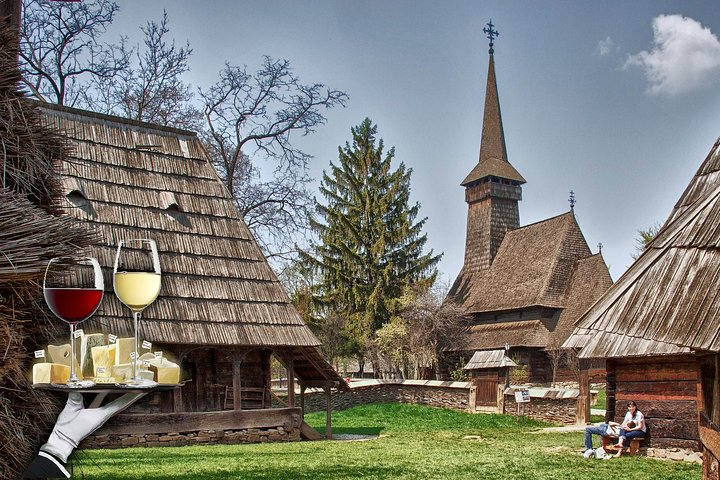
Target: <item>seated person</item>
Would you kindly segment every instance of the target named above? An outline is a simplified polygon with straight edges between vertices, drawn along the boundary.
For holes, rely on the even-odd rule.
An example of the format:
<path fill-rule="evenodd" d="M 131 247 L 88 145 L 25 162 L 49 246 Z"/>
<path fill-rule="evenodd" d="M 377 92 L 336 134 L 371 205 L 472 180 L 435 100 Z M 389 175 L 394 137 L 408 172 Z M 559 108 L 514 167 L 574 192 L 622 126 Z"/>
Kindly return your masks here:
<path fill-rule="evenodd" d="M 586 449 L 583 455 L 585 458 L 589 458 L 593 456 L 596 451 L 593 449 L 592 438 L 593 433 L 602 437 L 609 436 L 618 436 L 620 424 L 616 422 L 610 422 L 587 426 L 585 430 L 585 447 Z"/>
<path fill-rule="evenodd" d="M 628 411 L 625 416 L 619 431 L 617 444 L 618 450 L 616 457 L 620 457 L 626 444 L 633 438 L 644 437 L 646 432 L 646 428 L 644 416 L 637 408 L 637 404 L 633 401 L 628 401 Z"/>

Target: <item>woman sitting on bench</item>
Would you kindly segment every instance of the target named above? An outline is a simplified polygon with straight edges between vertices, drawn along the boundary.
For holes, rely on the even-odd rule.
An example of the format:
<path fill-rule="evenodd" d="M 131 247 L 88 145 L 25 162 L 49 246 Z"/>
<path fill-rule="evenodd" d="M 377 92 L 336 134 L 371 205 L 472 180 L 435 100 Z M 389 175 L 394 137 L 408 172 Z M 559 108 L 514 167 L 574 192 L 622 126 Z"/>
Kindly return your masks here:
<path fill-rule="evenodd" d="M 635 401 L 628 401 L 628 411 L 625 416 L 619 432 L 617 445 L 618 451 L 615 456 L 619 458 L 622 454 L 625 443 L 630 441 L 634 438 L 643 437 L 645 436 L 646 428 L 644 416 L 637 408 L 637 405 Z"/>

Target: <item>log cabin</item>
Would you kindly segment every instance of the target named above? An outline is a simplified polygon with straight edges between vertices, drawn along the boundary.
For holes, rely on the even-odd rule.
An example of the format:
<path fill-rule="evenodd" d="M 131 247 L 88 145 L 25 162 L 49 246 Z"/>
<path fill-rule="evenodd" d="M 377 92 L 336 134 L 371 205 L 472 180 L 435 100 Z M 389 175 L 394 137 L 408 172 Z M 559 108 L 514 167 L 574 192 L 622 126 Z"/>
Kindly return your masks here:
<path fill-rule="evenodd" d="M 169 392 L 154 393 L 131 411 L 153 415 L 152 424 L 162 426 L 164 415 L 183 413 L 216 413 L 221 420 L 191 421 L 192 425 L 247 422 L 222 410 L 253 414 L 248 410 L 266 410 L 273 405 L 271 385 L 271 360 L 274 356 L 286 369 L 288 378 L 287 415 L 297 415 L 296 384 L 302 395 L 307 387 L 324 388 L 329 396 L 331 388 L 348 388 L 345 382 L 318 352 L 319 341 L 301 319 L 242 218 L 232 198 L 210 162 L 208 155 L 196 133 L 61 106 L 36 104 L 48 125 L 63 133 L 72 152 L 58 167 L 62 183 L 62 206 L 68 215 L 91 227 L 100 240 L 89 249 L 104 269 L 106 291 L 103 303 L 95 316 L 83 324 L 86 333 L 111 333 L 119 337 L 133 336 L 130 312 L 112 292 L 112 270 L 117 243 L 124 238 L 151 238 L 157 242 L 162 272 L 162 286 L 159 298 L 143 312 L 138 336 L 180 363 L 184 385 Z M 107 433 L 129 419 L 111 420 L 102 432 Z M 165 427 L 177 432 L 180 426 Z M 262 415 L 252 423 L 262 423 Z"/>
<path fill-rule="evenodd" d="M 620 420 L 624 414 L 625 402 L 634 399 L 646 417 L 649 430 L 648 445 L 658 447 L 680 447 L 699 450 L 702 446 L 704 478 L 718 479 L 720 451 L 720 336 L 718 328 L 720 264 L 720 141 L 717 141 L 682 195 L 665 223 L 640 256 L 617 282 L 578 320 L 575 330 L 565 343 L 567 348 L 583 348 L 578 355 L 583 359 L 607 359 L 607 420 Z"/>

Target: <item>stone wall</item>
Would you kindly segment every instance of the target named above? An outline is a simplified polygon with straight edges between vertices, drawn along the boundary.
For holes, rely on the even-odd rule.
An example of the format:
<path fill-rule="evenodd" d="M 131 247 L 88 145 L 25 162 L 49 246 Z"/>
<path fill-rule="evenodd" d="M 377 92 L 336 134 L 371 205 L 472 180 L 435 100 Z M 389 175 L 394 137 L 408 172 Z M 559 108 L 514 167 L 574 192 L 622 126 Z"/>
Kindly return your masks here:
<path fill-rule="evenodd" d="M 351 383 L 351 390 L 333 392 L 332 399 L 332 410 L 344 410 L 357 405 L 390 402 L 414 403 L 463 411 L 467 411 L 470 386 L 469 382 L 450 382 L 426 380 L 368 380 Z M 324 392 L 305 392 L 305 413 L 326 411 L 326 397 Z M 299 402 L 298 395 L 295 402 Z"/>
<path fill-rule="evenodd" d="M 529 388 L 530 401 L 521 404 L 521 414 L 534 419 L 553 423 L 571 425 L 576 423 L 576 418 L 579 392 L 576 390 L 559 390 L 543 388 Z M 515 389 L 511 387 L 505 391 L 504 413 L 511 415 L 515 415 L 517 411 L 517 405 L 514 394 Z"/>
<path fill-rule="evenodd" d="M 253 428 L 237 430 L 204 430 L 188 432 L 174 432 L 159 434 L 109 434 L 90 436 L 81 443 L 80 448 L 113 448 L 136 447 L 150 447 L 223 444 L 256 443 L 267 442 L 300 441 L 300 429 L 295 427 L 287 428 L 281 426 L 267 429 L 259 428 Z"/>
<path fill-rule="evenodd" d="M 109 448 L 179 446 L 205 444 L 228 444 L 297 441 L 301 440 L 302 414 L 300 408 L 280 408 L 260 410 L 175 413 L 165 414 L 120 414 L 112 418 L 102 427 L 82 442 L 79 448 Z"/>

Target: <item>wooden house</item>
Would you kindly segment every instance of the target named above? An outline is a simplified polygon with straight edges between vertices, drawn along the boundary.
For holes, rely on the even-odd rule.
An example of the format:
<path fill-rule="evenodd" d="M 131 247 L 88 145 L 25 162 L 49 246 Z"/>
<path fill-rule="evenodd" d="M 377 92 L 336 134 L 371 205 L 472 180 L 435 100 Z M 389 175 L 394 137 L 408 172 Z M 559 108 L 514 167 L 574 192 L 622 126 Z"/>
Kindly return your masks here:
<path fill-rule="evenodd" d="M 473 356 L 474 352 L 509 348 L 509 355 L 528 366 L 531 382 L 549 382 L 552 378 L 551 362 L 547 351 L 559 348 L 570 333 L 576 319 L 613 283 L 601 254 L 592 254 L 572 211 L 526 226 L 520 227 L 518 204 L 522 197 L 522 185 L 526 181 L 508 161 L 496 81 L 492 48 L 490 54 L 479 161 L 462 183 L 468 208 L 464 264 L 448 295 L 448 300 L 459 304 L 471 321 L 465 336 L 447 352 L 446 367 Z"/>
<path fill-rule="evenodd" d="M 125 238 L 152 238 L 158 243 L 163 282 L 159 298 L 143 312 L 138 337 L 152 342 L 153 350 L 162 349 L 182 364 L 181 378 L 189 381 L 169 394 L 156 394 L 141 406 L 148 412 L 156 413 L 262 409 L 271 407 L 271 356 L 277 358 L 287 369 L 289 381 L 287 407 L 295 407 L 295 379 L 304 393 L 306 387 L 341 388 L 348 386 L 318 352 L 319 342 L 301 319 L 244 222 L 232 198 L 209 161 L 209 157 L 196 133 L 58 106 L 38 105 L 48 123 L 65 134 L 73 153 L 61 166 L 64 206 L 67 213 L 91 226 L 101 240 L 90 249 L 104 267 L 106 294 L 102 305 L 94 317 L 82 325 L 86 332 L 112 333 L 120 337 L 133 336 L 130 312 L 113 294 L 111 273 L 118 241 Z"/>
<path fill-rule="evenodd" d="M 650 446 L 699 449 L 701 442 L 705 447 L 704 464 L 705 478 L 718 478 L 720 450 L 720 333 L 718 329 L 720 262 L 720 140 L 718 140 L 675 206 L 664 225 L 642 254 L 617 282 L 583 315 L 565 346 L 582 349 L 579 356 L 585 359 L 607 358 L 607 418 L 618 420 L 624 415 L 626 401 L 635 400 L 647 419 Z"/>

